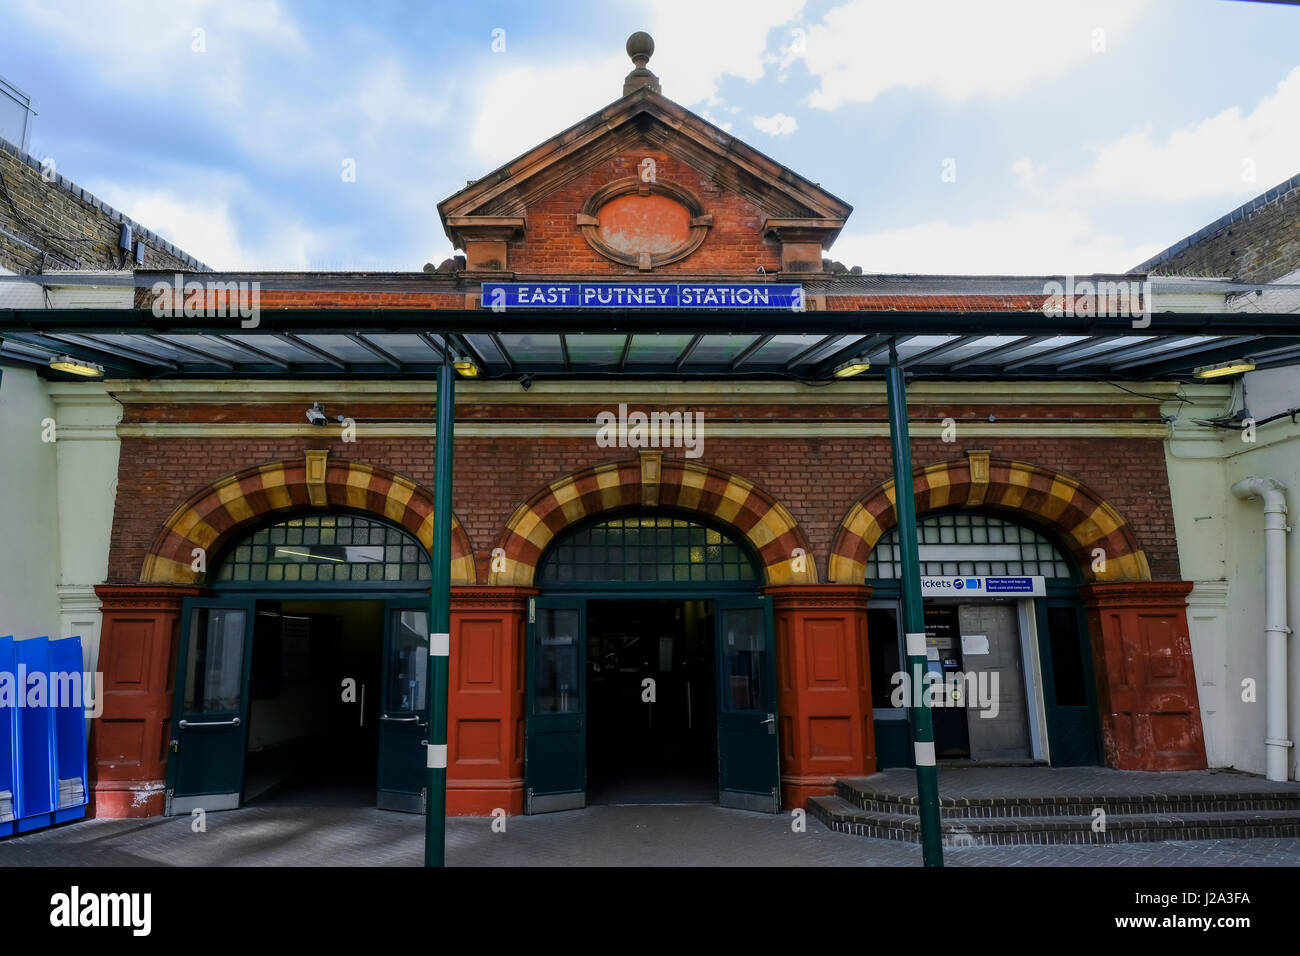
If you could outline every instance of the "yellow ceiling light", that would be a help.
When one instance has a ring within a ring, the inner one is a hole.
[[[1217,364],[1198,367],[1193,370],[1195,378],[1207,379],[1239,374],[1254,370],[1257,366],[1251,359],[1241,359]]]
[[[468,378],[478,377],[481,371],[474,361],[464,354],[457,354],[453,360],[453,365],[460,376]]]
[[[841,364],[834,369],[834,376],[838,378],[845,378],[854,376],[869,369],[871,364],[867,360],[866,356],[858,356],[844,363]]]
[[[88,362],[81,361],[65,355],[60,357],[50,359],[49,365],[51,369],[85,377],[101,377],[105,374],[103,366]]]

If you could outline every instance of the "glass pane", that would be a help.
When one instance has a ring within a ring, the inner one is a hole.
[[[427,578],[427,553],[407,530],[361,516],[316,514],[287,520],[260,530],[238,544],[216,571],[216,580],[320,581],[375,580],[399,581]]]
[[[211,608],[196,608],[191,612],[183,707],[185,713],[227,713],[241,711],[244,643],[247,613],[241,609]]]
[[[893,676],[901,671],[900,660],[898,610],[891,607],[868,608],[867,615],[867,629],[870,658],[872,707],[876,710],[891,709],[891,696],[896,685],[893,681]]]
[[[534,713],[577,713],[580,708],[579,692],[581,637],[578,632],[580,614],[576,609],[562,608],[538,608],[535,631],[537,668],[533,677],[535,690]]]
[[[543,560],[539,577],[543,583],[590,581],[595,582],[756,581],[757,577],[748,554],[740,543],[717,532],[681,519],[664,516],[647,516],[623,519],[613,519],[572,533],[552,547]]]
[[[389,711],[422,712],[426,706],[426,687],[428,660],[428,612],[423,610],[395,610],[392,612],[385,708]]]
[[[727,711],[764,711],[768,709],[764,694],[765,649],[760,609],[747,609],[723,610],[724,645],[723,662],[724,685]]]
[[[1078,625],[1078,611],[1069,607],[1049,607],[1047,611],[1049,635],[1052,657],[1052,666],[1057,706],[1086,706],[1088,701],[1083,662],[1083,653]]]

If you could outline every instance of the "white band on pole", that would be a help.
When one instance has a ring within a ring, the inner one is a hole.
[[[430,633],[430,652],[432,656],[439,657],[449,657],[450,641],[450,635],[447,633]]]
[[[910,632],[906,634],[906,655],[909,657],[925,657],[927,653],[926,640],[926,634],[923,632]]]
[[[915,762],[916,766],[936,766],[934,743],[918,741],[914,743]]]
[[[427,747],[427,761],[426,765],[427,769],[445,769],[447,765],[447,748],[446,744],[440,745],[429,744]]]

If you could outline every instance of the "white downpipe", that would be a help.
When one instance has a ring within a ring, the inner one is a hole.
[[[1286,536],[1290,529],[1286,526],[1286,485],[1273,478],[1249,477],[1232,484],[1232,493],[1240,499],[1259,497],[1264,501],[1265,560],[1266,710],[1266,777],[1272,781],[1287,781],[1288,751],[1294,744],[1287,736],[1287,637],[1292,631],[1287,625],[1286,572]]]

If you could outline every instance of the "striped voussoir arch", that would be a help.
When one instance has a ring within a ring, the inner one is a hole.
[[[791,514],[769,495],[737,475],[684,460],[662,460],[662,465],[648,472],[644,458],[598,465],[555,480],[518,508],[510,518],[497,544],[504,552],[504,561],[493,560],[490,584],[532,586],[538,563],[547,546],[569,525],[600,514],[644,506],[696,513],[732,528],[758,553],[768,585],[817,583],[817,574],[810,546]]]
[[[225,546],[265,518],[279,513],[346,508],[382,517],[412,532],[427,550],[432,547],[434,514],[433,495],[410,479],[363,463],[343,460],[325,461],[322,480],[309,482],[306,458],[263,464],[229,475],[204,488],[174,511],[161,530],[143,564],[141,583],[202,584],[207,574],[193,570],[194,549],[203,548],[210,562]],[[452,584],[475,584],[475,568],[472,548],[462,526],[452,515]]]
[[[1149,565],[1130,527],[1116,510],[1096,493],[1072,478],[1025,462],[973,456],[913,469],[913,483],[916,513],[972,508],[1015,513],[1054,535],[1075,557],[1086,581],[1151,581]],[[876,487],[849,510],[834,539],[828,564],[828,577],[832,583],[863,583],[868,555],[882,535],[896,524],[894,483],[892,479]],[[1104,569],[1094,570],[1094,549],[1103,551]]]

